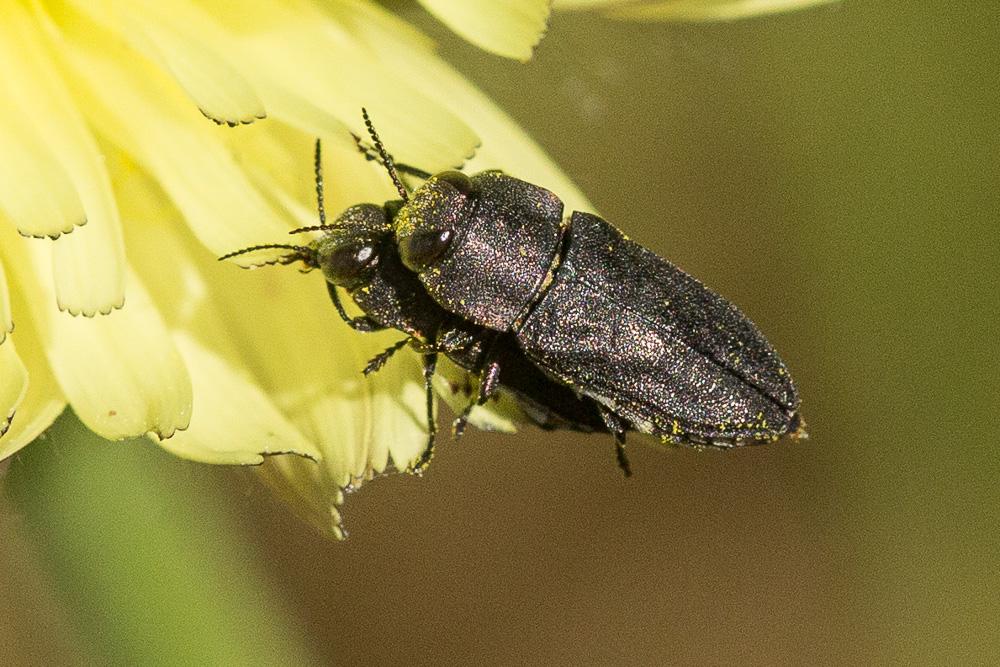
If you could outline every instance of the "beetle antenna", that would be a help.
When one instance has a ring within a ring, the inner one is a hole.
[[[328,225],[326,221],[324,195],[324,185],[322,173],[321,146],[321,139],[317,138],[315,143],[314,160],[315,187],[317,199],[317,207],[320,225],[301,227],[290,231],[289,234],[293,234],[310,231],[324,231],[335,227],[339,225]]]
[[[288,264],[298,261],[303,261],[307,266],[314,267],[318,267],[319,265],[315,250],[307,246],[284,244],[262,244],[248,247],[228,253],[218,258],[221,261],[252,252],[261,250],[274,249],[284,249],[292,251],[292,254],[283,257],[269,262],[263,262],[266,264]]]
[[[294,229],[287,232],[290,234],[295,234],[314,231],[325,231],[337,228],[342,228],[346,225],[330,224],[323,224],[321,225],[307,226]]]
[[[375,129],[366,109],[362,106],[362,114],[366,127],[376,149],[393,183],[404,202],[408,201],[409,197],[407,192],[399,177],[392,158],[386,150],[379,137]]]
[[[322,170],[321,153],[321,139],[317,137],[315,144],[314,159],[315,189],[316,189],[318,213],[321,226],[326,226]]]

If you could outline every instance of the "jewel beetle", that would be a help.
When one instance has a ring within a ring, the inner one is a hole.
[[[429,295],[447,311],[487,329],[513,334],[524,355],[548,376],[597,402],[609,430],[621,441],[627,427],[678,444],[729,446],[773,441],[786,434],[804,436],[798,392],[783,361],[755,325],[732,304],[666,260],[633,241],[598,215],[576,211],[564,217],[563,202],[549,190],[494,170],[468,176],[455,170],[428,177],[395,215],[395,233],[402,262],[417,274]],[[490,369],[500,362],[487,353],[481,365]]]
[[[527,420],[544,429],[566,429],[584,432],[608,431],[597,402],[550,378],[521,353],[512,334],[488,330],[446,311],[430,297],[416,275],[401,263],[394,235],[394,216],[406,202],[396,199],[381,205],[367,203],[350,206],[331,223],[326,222],[321,163],[321,145],[317,139],[315,151],[315,172],[319,225],[297,229],[290,233],[321,231],[323,235],[305,245],[277,243],[252,246],[226,254],[220,260],[255,252],[279,249],[288,251],[279,256],[250,262],[250,266],[301,262],[308,270],[318,269],[323,273],[331,301],[342,320],[360,333],[396,329],[406,336],[373,358],[364,369],[365,375],[379,370],[393,354],[408,344],[423,354],[429,444],[413,470],[419,473],[431,458],[436,429],[433,413],[431,380],[436,371],[437,355],[443,353],[464,370],[478,374],[488,349],[497,371],[485,385],[489,397],[499,388],[511,394]],[[344,308],[338,289],[344,289],[363,314],[351,317]],[[487,400],[475,398],[455,423],[459,435],[472,407]],[[367,149],[359,140],[359,148],[367,154]]]
[[[727,447],[772,441],[784,435],[805,436],[797,391],[784,363],[757,328],[733,305],[666,260],[628,239],[607,221],[582,211],[563,216],[563,203],[549,190],[494,170],[470,176],[454,170],[431,175],[392,161],[363,109],[374,150],[358,143],[364,154],[384,165],[402,200],[347,209],[367,212],[369,223],[345,220],[326,226],[321,207],[321,226],[324,236],[306,247],[275,244],[244,249],[226,257],[262,248],[291,248],[282,264],[298,260],[324,269],[333,303],[344,320],[360,331],[391,325],[410,336],[374,359],[369,368],[377,368],[408,340],[425,355],[430,437],[427,459],[433,442],[429,381],[436,353],[443,352],[464,367],[481,373],[476,403],[484,402],[503,386],[500,378],[516,378],[523,403],[541,409],[540,425],[611,432],[614,436],[620,467],[629,472],[622,445],[628,429],[648,433],[670,443]],[[347,317],[334,285],[345,287],[365,314],[360,318]],[[405,290],[372,289],[377,274],[407,283]],[[409,173],[426,181],[410,196],[397,172]],[[378,242],[357,243],[363,229],[378,229]],[[433,338],[417,322],[425,317],[437,323]],[[397,253],[384,247],[387,240],[396,244]]]

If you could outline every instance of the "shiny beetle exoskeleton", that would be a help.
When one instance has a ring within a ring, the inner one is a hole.
[[[320,198],[321,237],[307,246],[276,245],[293,250],[280,262],[300,261],[323,270],[335,307],[345,320],[357,329],[396,328],[424,354],[428,389],[436,353],[443,352],[464,368],[480,374],[480,389],[472,404],[479,404],[504,387],[539,416],[535,422],[548,427],[604,431],[614,434],[620,467],[630,472],[622,447],[627,430],[641,431],[671,443],[728,447],[773,441],[784,435],[804,436],[797,391],[783,362],[758,329],[736,307],[669,262],[632,241],[599,216],[577,211],[565,217],[561,200],[546,189],[493,170],[469,176],[455,170],[433,175],[392,161],[364,113],[375,149],[359,144],[366,156],[383,163],[403,199],[380,206],[365,204],[351,207],[331,226],[323,218],[317,142],[317,188]],[[366,315],[349,318],[338,300],[337,286],[345,288]],[[399,171],[426,179],[411,195],[403,185]],[[377,369],[405,340],[374,359],[368,370]]]

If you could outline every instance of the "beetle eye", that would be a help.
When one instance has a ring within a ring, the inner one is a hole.
[[[323,264],[324,274],[335,284],[349,289],[358,286],[362,282],[367,269],[375,265],[379,259],[372,244],[362,246],[346,246],[338,248],[331,253]]]
[[[435,178],[440,181],[444,181],[448,183],[461,193],[465,195],[469,195],[473,189],[472,183],[468,176],[461,172],[455,171],[448,171],[437,174]]]
[[[400,252],[403,263],[412,270],[418,272],[424,269],[440,258],[449,247],[453,237],[452,229],[418,232],[418,233],[400,240]]]

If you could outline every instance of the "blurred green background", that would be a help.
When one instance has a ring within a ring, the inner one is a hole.
[[[999,654],[997,444],[998,78],[997,2],[845,2],[841,5],[731,24],[683,25],[617,23],[592,14],[557,14],[533,61],[525,66],[485,55],[453,37],[408,3],[392,3],[441,41],[444,54],[515,116],[584,190],[605,217],[741,305],[781,352],[799,384],[811,439],[725,454],[631,446],[634,478],[623,481],[605,439],[528,431],[513,437],[470,432],[460,443],[444,443],[426,478],[391,477],[371,484],[347,501],[348,543],[329,542],[299,523],[246,472],[177,461],[147,442],[110,444],[94,440],[69,416],[12,462],[0,511],[0,663],[260,664],[353,663],[455,664],[986,663]]]

